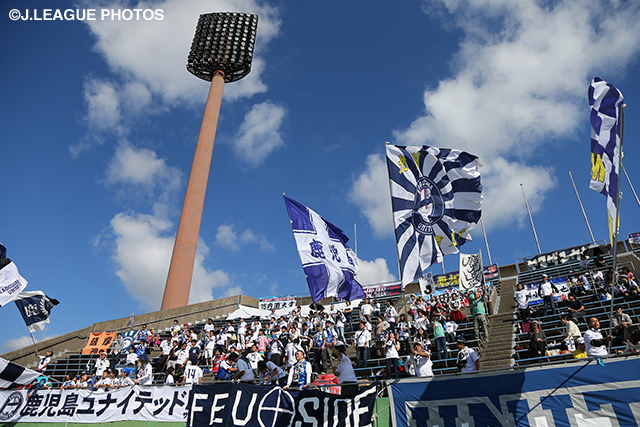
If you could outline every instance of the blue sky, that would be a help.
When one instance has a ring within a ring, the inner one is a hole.
[[[639,160],[640,38],[640,8],[637,2],[475,0],[296,2],[166,0],[154,2],[55,2],[56,9],[97,9],[96,21],[11,21],[10,10],[43,14],[50,2],[7,0],[0,5],[2,167],[4,182],[0,239],[32,290],[42,290],[62,303],[52,311],[50,326],[35,335],[39,341],[101,321],[159,309],[208,85],[185,71],[186,59],[199,14],[217,11],[256,12],[260,18],[253,71],[242,81],[226,85],[206,198],[190,301],[195,302],[240,293],[254,297],[308,292],[281,193],[303,203],[352,235],[356,222],[362,283],[369,284],[396,279],[398,274],[384,158],[384,142],[463,149],[481,157],[485,196],[483,214],[493,261],[505,265],[537,252],[519,186],[524,184],[543,252],[591,241],[566,170],[571,170],[597,240],[607,238],[605,198],[588,189],[590,167],[587,86],[596,75],[619,87],[627,102],[624,143],[625,163],[632,181],[640,188]],[[0,322],[8,326],[0,339],[0,352],[29,344],[28,333],[15,307],[0,308]],[[640,231],[640,211],[625,180],[621,205],[621,234]],[[163,20],[102,20],[101,9],[163,9]],[[463,252],[487,251],[478,227]],[[458,256],[445,257],[446,271],[457,270]]]

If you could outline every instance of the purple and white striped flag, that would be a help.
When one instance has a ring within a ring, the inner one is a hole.
[[[608,214],[608,221],[611,240],[613,242],[614,229],[613,225],[617,217],[619,177],[618,165],[620,160],[621,144],[621,131],[620,124],[623,102],[623,96],[619,89],[596,76],[589,87],[588,94],[590,107],[591,137],[591,160],[592,166],[590,188],[605,195]]]

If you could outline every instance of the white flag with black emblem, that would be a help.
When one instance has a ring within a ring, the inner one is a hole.
[[[466,254],[460,253],[459,282],[459,287],[460,291],[467,291],[484,285],[484,271],[482,263],[481,251],[476,254]]]

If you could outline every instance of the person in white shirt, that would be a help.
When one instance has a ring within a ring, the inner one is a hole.
[[[203,330],[204,330],[206,335],[208,335],[210,331],[214,331],[215,329],[215,325],[213,324],[213,320],[214,319],[210,318],[206,321],[208,322],[203,326]]]
[[[339,365],[332,368],[334,373],[340,382],[341,388],[341,397],[352,397],[356,395],[358,391],[358,381],[354,371],[353,365],[350,359],[346,354],[346,347],[343,345],[329,347],[336,361],[339,360]]]
[[[240,318],[240,321],[238,325],[237,334],[238,341],[241,348],[244,349],[245,347],[245,340],[246,328],[247,326],[245,320],[244,322],[244,318]]]
[[[549,307],[552,315],[556,313],[554,296],[556,292],[558,292],[557,288],[550,282],[547,274],[543,274],[542,281],[539,286],[539,296],[543,298],[543,317],[547,316]]]
[[[256,345],[254,344],[251,348],[251,352],[246,353],[246,358],[250,363],[251,369],[253,370],[257,370],[258,364],[258,362],[263,360],[262,356],[259,352]]]
[[[474,350],[467,347],[467,341],[463,338],[459,338],[457,341],[457,345],[459,350],[456,363],[457,367],[457,372],[464,373],[469,372],[473,372],[479,370],[479,359],[477,355]]]
[[[135,385],[134,381],[129,377],[126,371],[123,371],[122,373],[123,377],[120,382],[120,387],[124,387],[131,386]]]
[[[394,331],[395,333],[396,322],[396,318],[398,315],[397,311],[393,305],[392,305],[390,300],[387,301],[387,306],[385,312],[385,318],[386,322],[390,324],[390,330]]]
[[[521,319],[523,322],[527,319],[531,318],[531,315],[529,307],[528,298],[528,292],[524,289],[522,283],[517,283],[517,289],[514,294],[514,298],[517,303]]]
[[[135,348],[132,344],[129,348],[129,353],[126,358],[126,364],[129,365],[135,366],[136,365],[138,360],[138,356],[135,351]]]
[[[389,332],[388,338],[385,344],[385,351],[387,372],[390,378],[398,378],[398,364],[399,356],[398,351],[400,348],[395,335],[393,332]]]
[[[189,361],[184,371],[183,380],[184,384],[189,384],[202,383],[203,371],[198,365],[198,358],[193,358],[189,360]]]
[[[107,354],[102,350],[100,352],[99,358],[95,360],[95,374],[98,378],[102,377],[104,372],[110,367],[110,361],[106,358]]]
[[[168,337],[160,343],[160,347],[162,351],[162,354],[156,364],[156,369],[164,370],[168,362],[173,346],[172,341],[170,336],[166,336]]]
[[[140,367],[137,372],[137,377],[135,381],[134,379],[135,384],[144,386],[148,385],[152,385],[153,379],[153,375],[152,368],[149,362],[148,355],[144,354],[139,358],[142,363]]]
[[[577,339],[581,337],[581,333],[578,327],[571,319],[569,315],[564,314],[560,316],[561,323],[565,328],[563,334],[563,340],[561,344],[561,348],[562,354],[575,351]],[[557,328],[559,330],[561,329]]]
[[[187,342],[182,342],[181,349],[176,352],[177,357],[176,360],[176,370],[178,375],[181,376],[183,372],[185,367],[189,356],[189,351],[187,348]]]
[[[105,392],[114,388],[111,378],[109,376],[109,371],[105,369],[102,373],[101,377],[98,381],[95,386],[95,390],[99,392],[103,391]]]
[[[177,337],[179,334],[181,330],[181,326],[179,324],[178,320],[175,320],[174,319],[173,324],[170,329],[171,334],[173,337]]]
[[[284,387],[286,384],[286,380],[287,374],[279,367],[271,361],[260,361],[258,364],[258,370],[259,374],[258,378],[262,380],[260,384],[263,385],[267,385],[276,382],[280,387]]]
[[[589,329],[585,332],[584,337],[585,344],[587,355],[588,357],[599,356],[604,356],[608,355],[608,351],[606,345],[613,340],[613,336],[608,336],[600,331],[600,321],[595,317],[589,317],[588,324]]]
[[[44,356],[37,356],[39,357],[39,361],[37,369],[37,371],[43,373],[46,371],[47,367],[51,360],[53,354],[52,351],[47,351]]]
[[[432,367],[433,363],[431,360],[429,351],[424,349],[420,342],[415,342],[413,345],[414,360],[416,364],[416,377],[433,377]]]
[[[360,311],[361,319],[366,319],[370,324],[371,320],[371,316],[373,312],[373,308],[371,304],[370,303],[368,298],[365,298],[364,303],[360,308]]]
[[[452,343],[456,341],[458,325],[455,321],[452,320],[451,315],[447,315],[446,318],[446,322],[444,326],[445,330],[445,334],[447,338],[447,342],[452,342]]]
[[[354,338],[354,345],[356,348],[356,368],[366,368],[370,357],[371,332],[367,330],[366,325],[363,320],[359,325],[359,330],[355,333]]]

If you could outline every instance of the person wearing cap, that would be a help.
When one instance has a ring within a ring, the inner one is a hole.
[[[588,357],[599,356],[608,356],[607,343],[613,340],[613,336],[608,336],[600,331],[600,323],[598,318],[594,316],[589,318],[588,323],[589,329],[585,332],[584,337],[585,344],[587,355]]]
[[[539,286],[538,293],[541,298],[543,298],[543,316],[547,316],[550,307],[550,310],[552,315],[556,313],[555,303],[554,296],[559,290],[550,282],[547,274],[542,274],[542,280]]]
[[[479,370],[479,359],[476,353],[473,349],[467,347],[467,341],[463,338],[459,338],[457,341],[457,345],[459,350],[456,364],[457,368],[457,372],[461,373],[472,372]]]
[[[110,367],[110,362],[107,358],[107,355],[105,351],[100,349],[99,356],[95,361],[95,373],[96,377],[100,378],[102,377],[104,372]]]
[[[151,385],[153,381],[153,374],[151,366],[149,362],[148,356],[146,354],[142,354],[139,358],[141,365],[137,372],[137,377],[134,381],[134,383],[142,386]]]
[[[585,341],[583,337],[581,337],[576,340],[576,348],[573,352],[573,358],[576,359],[586,358],[587,354],[585,345]]]

